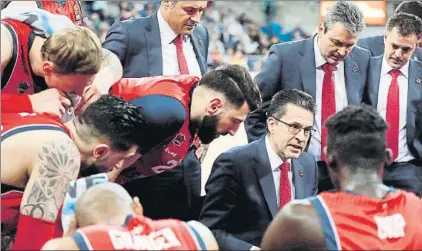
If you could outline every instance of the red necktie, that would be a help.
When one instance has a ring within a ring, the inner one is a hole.
[[[280,167],[280,191],[279,189],[280,209],[281,209],[289,202],[291,201],[291,186],[288,174],[290,170],[290,165],[288,162],[284,162]]]
[[[327,162],[326,157],[324,153],[324,149],[326,145],[327,137],[327,130],[324,125],[327,119],[336,112],[335,93],[335,84],[333,71],[336,71],[336,66],[327,63],[322,66],[324,73],[322,92],[322,96],[321,119],[321,157],[323,161]]]
[[[189,75],[189,71],[187,63],[183,50],[183,36],[185,35],[179,34],[174,40],[174,41],[176,48],[178,63],[179,67],[179,71],[181,75]]]
[[[393,70],[389,72],[392,78],[388,93],[387,99],[386,120],[389,125],[389,128],[387,134],[387,146],[392,150],[393,154],[392,158],[393,162],[398,156],[399,132],[399,120],[400,108],[399,87],[397,78],[400,74],[400,70]]]

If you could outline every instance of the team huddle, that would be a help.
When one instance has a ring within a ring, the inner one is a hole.
[[[143,215],[142,201],[131,197],[122,185],[135,179],[157,175],[177,167],[194,145],[207,144],[222,135],[234,135],[248,115],[263,106],[260,90],[247,69],[238,65],[221,66],[204,74],[201,78],[189,74],[135,78],[123,78],[123,69],[119,59],[110,51],[102,48],[101,42],[93,32],[83,26],[80,1],[9,1],[1,21],[2,118],[1,123],[1,199],[2,249],[9,250],[219,250],[219,245],[212,231],[198,220],[184,221],[176,219],[153,220]],[[422,201],[416,195],[383,185],[380,177],[390,158],[385,135],[388,125],[373,108],[364,105],[348,107],[330,117],[325,124],[327,131],[326,159],[331,179],[338,190],[321,193],[317,196],[287,203],[268,227],[262,240],[261,249],[289,250],[304,249],[354,250],[363,249],[422,249]],[[348,184],[366,175],[371,182],[355,191],[349,191]],[[285,94],[304,95],[301,90],[279,91],[274,97]],[[85,182],[84,190],[77,186],[78,182]],[[58,20],[64,20],[63,27],[57,27]],[[104,177],[100,182],[93,177]]]

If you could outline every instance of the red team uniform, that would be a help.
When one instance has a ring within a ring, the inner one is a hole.
[[[51,130],[60,131],[70,136],[68,129],[62,123],[59,118],[46,114],[24,113],[2,113],[1,130],[1,143],[5,142],[10,137],[17,134],[28,131],[45,130]],[[20,206],[24,189],[1,184],[1,220],[2,224],[15,226],[17,222],[20,211]]]
[[[196,231],[187,223],[177,220],[154,220],[141,216],[135,217],[129,216],[125,226],[109,225],[94,225],[78,229],[72,236],[80,250],[206,250],[205,243]]]
[[[2,22],[10,32],[13,40],[14,48],[12,54],[12,58],[4,70],[2,77],[2,112],[32,112],[32,106],[30,101],[28,95],[42,91],[48,88],[43,78],[36,76],[32,71],[29,61],[29,54],[35,35],[32,31],[31,27],[19,21],[8,19],[4,19]],[[36,1],[38,8],[43,9],[54,14],[59,14],[67,16],[77,25],[82,25],[82,14],[80,1]]]
[[[194,139],[194,135],[190,130],[190,107],[191,93],[195,84],[199,82],[199,78],[194,76],[179,76],[177,77],[151,77],[136,79],[122,79],[112,87],[110,94],[121,97],[135,105],[142,102],[152,104],[160,101],[146,98],[158,98],[161,96],[169,97],[178,101],[183,105],[185,115],[183,124],[180,128],[176,128],[177,133],[161,147],[154,148],[142,157],[133,165],[137,168],[132,168],[126,171],[122,172],[118,179],[118,183],[124,183],[135,177],[140,175],[149,176],[157,174],[169,169],[176,167],[179,163],[186,155]],[[167,107],[164,113],[171,114],[174,107]],[[163,124],[167,123],[168,119],[162,119]],[[154,106],[149,109],[154,112]],[[163,114],[157,114],[158,117]]]
[[[83,18],[81,6],[81,2],[76,0],[58,0],[60,1],[54,0],[56,1],[48,0],[42,0],[40,1],[36,1],[38,8],[43,9],[51,13],[56,14],[64,15],[68,17],[71,21],[77,25],[82,25],[83,23]]]
[[[323,229],[327,248],[329,250],[422,250],[422,200],[415,195],[404,191],[391,188],[390,192],[384,199],[378,200],[344,191],[336,192],[324,192],[317,196],[309,199],[316,211]]]
[[[34,75],[30,66],[29,59],[29,52],[35,37],[31,27],[19,21],[7,19],[0,22],[10,31],[13,41],[14,46],[11,59],[10,61],[4,70],[2,77],[2,112],[32,112],[32,106],[28,96],[28,94],[32,94],[47,89],[47,87],[43,79]]]

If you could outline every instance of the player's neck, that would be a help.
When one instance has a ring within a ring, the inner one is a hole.
[[[29,57],[30,65],[34,74],[41,77],[44,77],[42,68],[43,66],[43,61],[41,52],[41,48],[45,40],[43,38],[36,36],[34,39],[32,46],[29,52]]]
[[[389,191],[389,188],[382,183],[380,176],[376,173],[357,173],[355,174],[351,174],[341,182],[340,181],[341,190],[344,190],[363,195],[371,198],[380,199],[384,198]]]

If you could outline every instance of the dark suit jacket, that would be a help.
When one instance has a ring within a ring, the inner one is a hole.
[[[380,35],[381,36],[373,36],[362,38],[358,40],[358,46],[367,49],[371,52],[372,57],[381,56],[384,52],[384,46],[385,48],[384,40],[384,36]],[[412,56],[412,59],[415,59],[422,62],[422,48],[418,47]]]
[[[421,160],[422,158],[422,142],[417,138],[420,138],[422,128],[417,128],[421,125],[417,125],[416,118],[418,112],[417,108],[422,99],[422,62],[411,59],[409,65],[408,93],[407,100],[407,120],[406,124],[407,134],[407,143],[410,151],[415,158]],[[368,87],[367,98],[369,103],[375,108],[377,107],[380,79],[381,68],[382,66],[383,55],[372,58],[370,62],[370,74],[368,74]]]
[[[154,76],[158,76],[163,74],[163,67],[161,45],[161,41],[157,13],[155,13],[151,16],[137,19],[132,19],[116,22],[111,27],[102,46],[114,53],[119,57],[124,69],[123,78],[134,78]],[[207,29],[199,23],[190,36],[199,66],[202,74],[206,73],[207,67],[207,57],[208,53],[209,37]]]
[[[125,184],[125,188],[130,192],[132,196],[138,196],[143,204],[146,215],[153,218],[177,218],[185,220],[197,219],[202,204],[200,196],[201,184],[200,162],[192,152],[189,152],[178,167],[160,174],[129,182]],[[103,47],[115,53],[119,58],[123,66],[123,78],[137,78],[155,76],[159,76],[163,74],[163,66],[160,31],[156,12],[152,16],[115,22],[109,31],[103,44]],[[208,53],[209,37],[207,29],[199,23],[190,36],[199,66],[202,74],[205,74],[207,67],[207,57]]]
[[[273,45],[270,49],[269,55],[260,72],[255,78],[261,92],[263,100],[263,106],[257,111],[249,115],[245,122],[245,127],[249,143],[265,135],[266,131],[266,112],[270,104],[272,98],[278,91],[286,89],[297,89],[304,90],[316,98],[316,72],[314,48],[314,38],[309,39]],[[346,59],[344,63],[345,81],[348,100],[349,104],[358,105],[361,103],[364,91],[366,81],[367,69],[369,63],[370,55],[369,51],[356,46]]]
[[[266,229],[278,211],[277,201],[272,172],[265,144],[265,136],[259,140],[249,144],[233,148],[219,156],[214,163],[211,173],[205,188],[206,194],[203,208],[201,212],[200,221],[208,227],[214,234],[221,250],[249,250],[253,245],[259,246]],[[296,199],[306,198],[317,194],[317,167],[314,157],[307,153],[303,153],[298,159],[292,161],[293,179]]]

